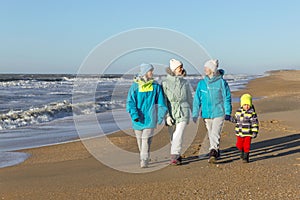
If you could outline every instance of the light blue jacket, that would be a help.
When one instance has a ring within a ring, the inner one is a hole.
[[[169,68],[167,68],[167,74],[168,72],[166,79],[162,81],[162,85],[168,108],[168,115],[173,119],[176,124],[181,122],[185,122],[189,123],[190,117],[190,110],[192,109],[193,103],[191,88],[189,82],[182,76],[176,76],[171,72]]]
[[[210,79],[207,75],[203,80],[201,80],[198,84],[194,97],[193,106],[193,117],[198,117],[200,109],[201,107],[201,117],[210,119],[224,116],[225,115],[230,115],[232,111],[231,98],[230,88],[227,83],[223,78],[224,72],[223,70],[219,70],[219,72],[214,76]]]
[[[148,128],[156,128],[157,123],[161,124],[164,118],[167,111],[167,108],[165,104],[164,97],[161,86],[157,82],[153,81],[147,83],[140,81],[135,81],[132,85],[128,93],[126,108],[127,112],[130,114],[132,121],[132,126],[134,130],[142,130]],[[138,119],[138,122],[133,120]]]

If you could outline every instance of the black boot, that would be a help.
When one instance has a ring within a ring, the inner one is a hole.
[[[178,157],[176,159],[178,163],[178,165],[181,165],[182,163],[182,159],[181,155],[178,155]]]
[[[248,153],[244,153],[243,162],[245,163],[249,163],[249,151]]]
[[[218,154],[216,150],[215,149],[211,149],[210,153],[209,154],[209,158],[208,162],[214,164],[216,163],[217,155]]]

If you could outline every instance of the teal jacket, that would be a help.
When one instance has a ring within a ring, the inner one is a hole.
[[[168,74],[166,78],[162,83],[162,85],[168,108],[169,113],[168,113],[170,117],[174,120],[176,124],[180,122],[185,122],[189,123],[190,117],[190,109],[191,111],[193,105],[192,94],[190,85],[186,79],[185,80],[183,76],[175,76],[167,67],[167,72]]]
[[[210,119],[224,116],[225,115],[230,115],[232,111],[231,98],[230,88],[227,83],[223,78],[224,72],[223,70],[219,70],[217,74],[210,79],[207,75],[205,78],[199,82],[194,96],[193,107],[193,117],[198,117],[200,109],[201,107],[201,117]]]
[[[145,82],[141,80],[135,80],[135,81],[129,90],[126,105],[126,111],[130,114],[132,121],[132,125],[134,130],[141,130],[149,128],[156,128],[157,123],[161,124],[165,116],[167,109],[164,99],[163,92],[161,86],[157,82],[150,80],[152,81]]]

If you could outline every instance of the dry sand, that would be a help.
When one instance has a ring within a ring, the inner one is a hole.
[[[81,142],[76,142],[27,150],[32,156],[20,165],[0,169],[0,199],[146,199],[300,199],[300,125],[299,121],[300,113],[300,71],[278,71],[270,72],[270,76],[264,77],[251,81],[243,91],[235,92],[233,96],[238,96],[243,93],[248,92],[260,100],[253,101],[260,119],[260,129],[259,136],[253,140],[249,164],[242,164],[235,146],[235,137],[233,131],[234,124],[226,122],[223,131],[221,141],[222,157],[216,165],[208,164],[207,160],[198,158],[201,143],[205,135],[205,129],[201,120],[197,135],[189,149],[184,154],[184,164],[180,166],[168,166],[153,172],[136,174],[121,172],[110,168],[102,164],[89,153]],[[112,142],[122,148],[132,152],[138,152],[135,138],[128,136],[121,131],[109,137]],[[153,139],[152,149],[158,149],[166,144],[169,140],[166,127]],[[233,111],[238,107],[235,103]]]

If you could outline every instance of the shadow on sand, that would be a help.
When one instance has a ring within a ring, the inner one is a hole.
[[[262,141],[258,142],[253,141],[251,145],[250,156],[250,162],[254,162],[260,160],[264,160],[266,159],[280,157],[292,154],[299,153],[300,151],[300,133],[295,134]],[[240,153],[236,147],[232,147],[221,150],[221,156],[219,160],[218,158],[217,164],[224,164],[232,162],[240,159]],[[194,156],[183,159],[183,165],[190,163],[208,159],[208,155],[201,155],[199,156]]]

